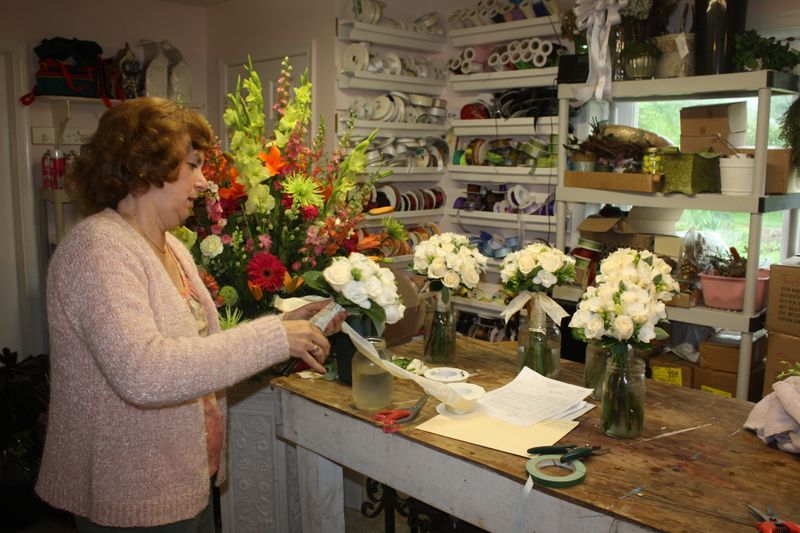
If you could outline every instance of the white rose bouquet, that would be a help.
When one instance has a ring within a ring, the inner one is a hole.
[[[667,333],[656,325],[666,320],[665,301],[671,299],[679,289],[677,282],[671,277],[669,265],[650,252],[626,249],[618,249],[601,262],[596,287],[589,287],[584,294],[569,324],[575,337],[586,342],[595,341],[608,350],[618,372],[606,373],[602,391],[601,427],[605,433],[619,436],[636,435],[642,430],[644,416],[643,391],[641,398],[629,387],[629,376],[624,375],[629,366],[628,346],[644,347],[654,339],[666,339]],[[585,384],[595,387],[605,367],[605,361],[590,362],[587,357],[585,369]]]
[[[334,257],[331,264],[321,272],[311,271],[303,274],[303,280],[308,287],[315,291],[331,297],[352,315],[364,315],[372,321],[379,336],[383,333],[385,324],[393,324],[399,321],[403,316],[405,308],[398,293],[395,275],[390,269],[380,267],[376,262],[360,253],[353,252],[347,257]]]
[[[409,271],[427,277],[429,289],[436,293],[435,304],[428,307],[425,323],[425,346],[424,357],[427,361],[441,363],[451,361],[455,355],[455,327],[456,317],[450,297],[452,292],[464,287],[468,289],[474,289],[480,280],[480,276],[486,270],[487,258],[478,251],[476,246],[471,244],[467,237],[454,233],[446,232],[421,242],[415,246],[413,263],[409,264]]]
[[[556,377],[560,368],[560,337],[556,339],[554,334],[548,339],[546,333],[546,316],[549,316],[557,327],[568,314],[565,310],[546,294],[555,286],[573,281],[575,277],[575,259],[559,250],[541,242],[535,242],[516,252],[510,254],[504,258],[500,265],[500,275],[504,289],[515,297],[501,313],[507,323],[509,318],[528,305],[529,327],[520,329],[518,354],[520,366],[527,366],[539,373],[548,377]]]

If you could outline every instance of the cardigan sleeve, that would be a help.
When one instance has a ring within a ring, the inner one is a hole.
[[[86,350],[117,394],[127,402],[141,406],[157,406],[181,403],[227,387],[273,364],[288,359],[288,342],[278,317],[264,317],[243,324],[233,329],[203,337],[198,336],[191,326],[181,334],[167,336],[162,331],[181,331],[181,312],[169,313],[171,305],[180,312],[184,303],[155,257],[146,256],[116,231],[76,231],[73,239],[64,241],[59,247],[51,265],[48,280],[48,308],[54,345],[64,350]]]

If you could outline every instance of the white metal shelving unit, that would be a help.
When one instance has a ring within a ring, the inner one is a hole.
[[[740,331],[742,335],[739,357],[736,398],[747,399],[749,384],[753,335],[763,324],[763,311],[754,309],[762,227],[762,213],[788,210],[790,227],[797,228],[800,194],[764,196],[767,158],[767,140],[771,97],[775,94],[796,94],[800,88],[797,77],[773,71],[756,71],[752,72],[682,78],[615,82],[611,88],[614,101],[635,100],[658,100],[758,96],[754,181],[754,194],[747,196],[736,196],[704,193],[690,196],[680,194],[634,193],[564,187],[564,170],[566,166],[566,153],[562,146],[559,151],[559,185],[556,190],[558,227],[556,245],[563,250],[565,243],[563,208],[567,202],[604,203],[653,207],[732,211],[749,213],[748,259],[743,312],[731,312],[702,307],[686,309],[668,308],[668,316],[672,320]],[[569,105],[583,85],[559,85],[559,133],[561,138],[567,138]],[[788,256],[796,253],[796,228],[793,240],[789,245]]]

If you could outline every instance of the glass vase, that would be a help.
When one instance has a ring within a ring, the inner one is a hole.
[[[590,341],[586,347],[584,369],[584,387],[594,389],[591,398],[597,400],[601,399],[602,390],[606,369],[606,362],[611,354],[610,348],[605,347],[598,341]]]
[[[548,378],[554,378],[560,373],[561,334],[560,328],[547,316],[543,308],[538,303],[535,297],[527,313],[521,316],[518,345],[518,366],[520,370],[525,366]]]
[[[393,382],[392,375],[356,349],[351,361],[352,371],[352,396],[357,409],[374,410],[382,409],[390,405],[393,391]],[[366,339],[376,349],[382,360],[391,361],[391,356],[384,339],[375,337],[367,337]]]
[[[424,350],[423,359],[427,362],[438,364],[453,362],[455,356],[456,332],[457,317],[452,299],[443,297],[442,292],[436,292],[426,307],[426,313],[424,325]]]
[[[332,352],[337,364],[337,379],[341,382],[348,385],[352,385],[352,360],[353,356],[357,351],[355,346],[346,333],[340,331],[334,334],[330,338]],[[373,323],[369,318],[361,316],[352,315],[347,317],[346,321],[351,327],[363,337],[367,337],[375,334]]]
[[[612,355],[607,359],[605,376],[602,393],[601,420],[601,429],[607,435],[618,438],[635,438],[640,434],[644,426],[645,394],[645,363],[640,359],[628,355],[628,345],[617,345],[612,348]]]

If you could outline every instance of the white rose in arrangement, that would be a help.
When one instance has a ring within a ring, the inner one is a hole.
[[[470,243],[467,237],[453,233],[444,233],[440,235],[434,235],[429,239],[416,245],[414,251],[414,259],[409,268],[412,272],[425,276],[432,282],[432,290],[443,288],[450,290],[457,290],[463,286],[470,289],[475,287],[480,279],[480,275],[485,271],[487,258],[478,252],[475,246]]]
[[[538,261],[533,255],[533,253],[523,250],[520,254],[518,258],[518,268],[521,274],[527,275],[532,272],[537,265]]]
[[[518,294],[524,291],[539,292],[546,292],[554,286],[574,281],[575,272],[574,268],[575,262],[574,258],[565,254],[560,250],[551,247],[543,243],[533,243],[518,251],[510,254],[504,258],[500,265],[501,281],[505,289],[509,292]]]
[[[622,341],[628,340],[633,335],[634,329],[633,319],[626,315],[620,315],[615,318],[614,321],[611,335]]]
[[[390,305],[385,308],[386,318],[386,323],[391,324],[396,323],[403,318],[404,312],[406,307],[402,304],[398,302],[398,303]]]
[[[323,276],[333,289],[340,292],[348,284],[353,281],[352,272],[352,266],[347,258],[334,258],[333,263],[323,271]]]
[[[217,235],[209,235],[203,239],[200,245],[200,250],[203,256],[210,259],[215,257],[222,253],[223,249],[223,244],[221,238]]]
[[[364,283],[356,281],[354,281],[342,287],[342,294],[346,299],[367,310],[371,305],[367,291]]]
[[[458,273],[452,270],[448,270],[444,275],[442,279],[442,284],[450,289],[455,289],[459,286],[461,282],[461,278]]]

